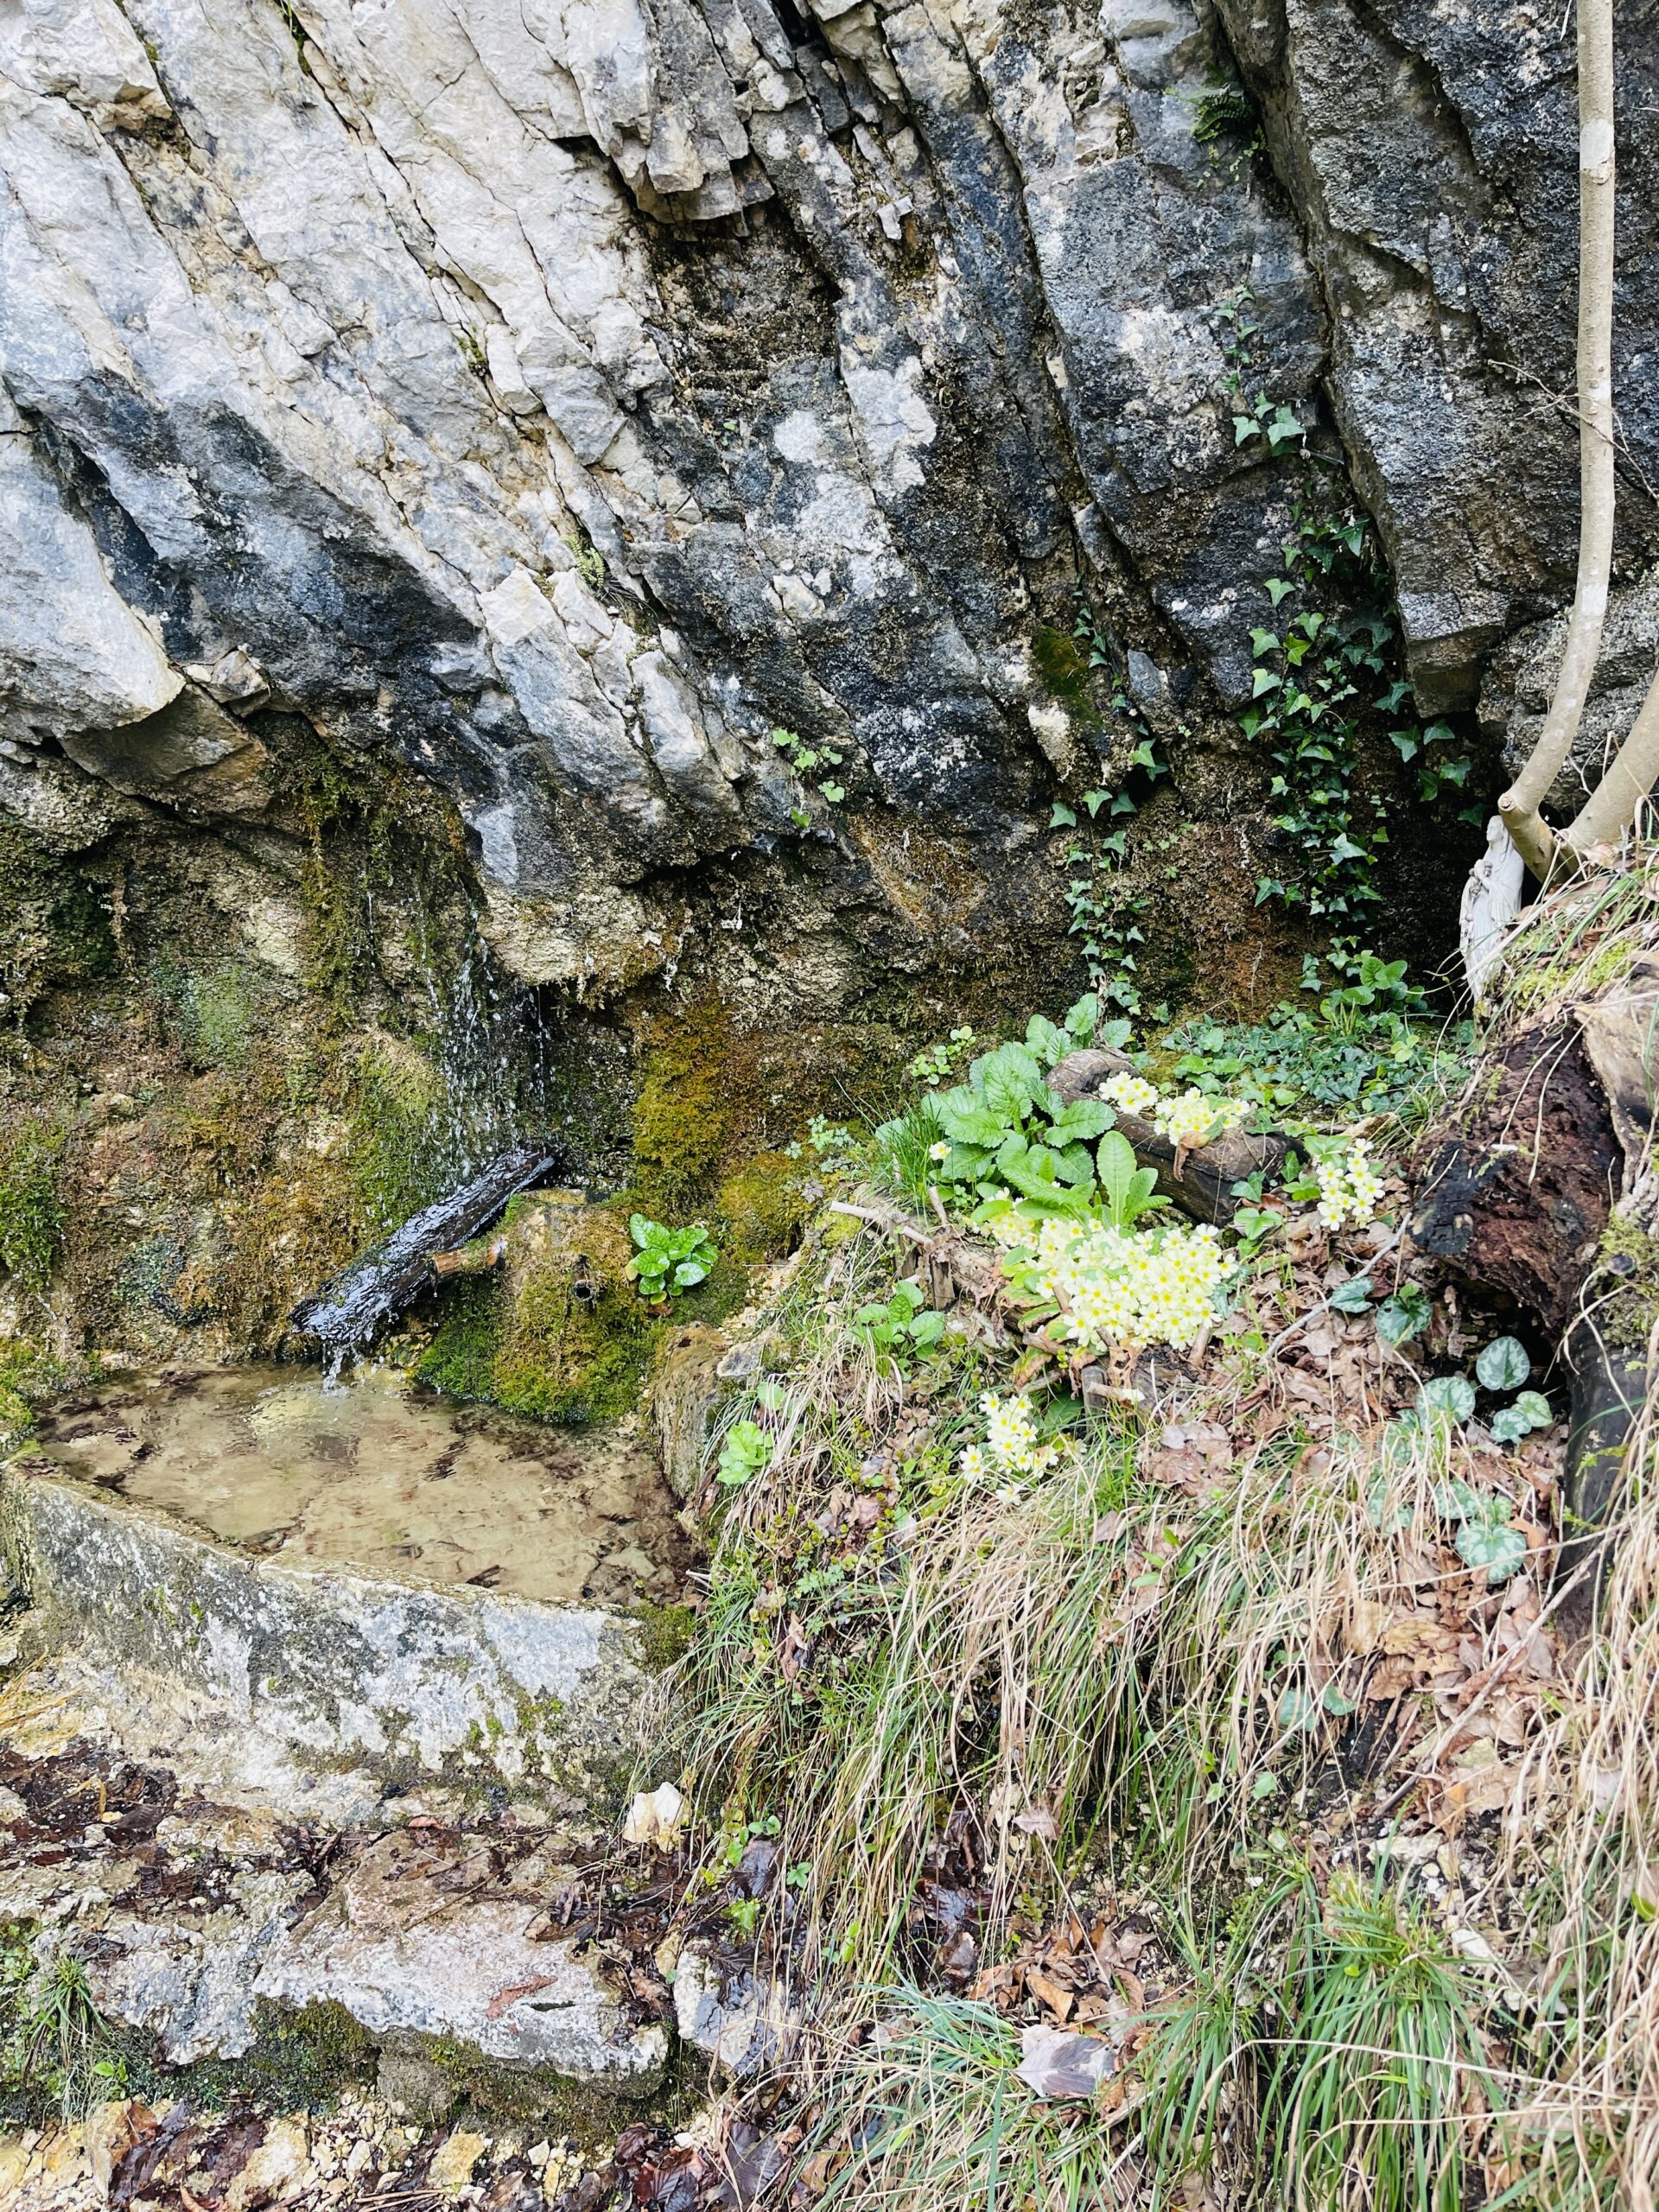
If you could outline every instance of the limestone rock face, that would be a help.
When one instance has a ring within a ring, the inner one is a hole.
[[[372,1846],[326,1902],[280,1937],[262,1961],[256,1985],[257,1995],[299,2006],[323,1999],[343,2005],[376,2039],[457,2037],[488,2059],[523,2066],[550,2066],[565,2075],[614,2088],[648,2087],[660,2071],[667,2054],[667,2031],[657,2022],[633,2026],[599,1968],[569,1940],[537,1940],[530,1931],[546,1918],[532,1901],[454,1897],[449,1867],[398,1833]]]
[[[21,0],[0,22],[0,703],[8,790],[67,760],[125,796],[245,823],[270,802],[262,717],[298,716],[339,751],[398,761],[454,809],[501,957],[524,980],[618,989],[666,967],[715,864],[800,855],[830,930],[892,965],[1038,927],[1027,855],[1058,772],[1094,779],[1109,741],[1049,687],[1037,640],[1078,575],[1121,645],[1150,721],[1219,764],[1193,784],[1229,819],[1252,645],[1300,481],[1291,446],[1237,437],[1235,408],[1266,392],[1353,479],[1396,571],[1409,671],[1425,709],[1471,705],[1491,647],[1566,596],[1577,515],[1570,388],[1575,188],[1571,27],[1509,0],[1105,0],[1091,11],[978,0],[814,0],[810,14],[752,0]],[[1659,50],[1652,0],[1622,10],[1618,404],[1630,452],[1626,549],[1655,551],[1659,388],[1640,368],[1659,334]],[[856,827],[772,740],[780,726],[833,748]],[[797,954],[798,992],[844,988],[844,951]]]

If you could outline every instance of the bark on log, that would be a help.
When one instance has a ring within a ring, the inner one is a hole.
[[[1232,1186],[1261,1169],[1276,1174],[1291,1147],[1288,1140],[1273,1132],[1254,1136],[1236,1129],[1228,1131],[1211,1144],[1190,1150],[1178,1163],[1176,1147],[1149,1122],[1118,1109],[1116,1124],[1142,1163],[1156,1171],[1159,1192],[1198,1220],[1218,1224],[1230,1220],[1237,1203],[1231,1195]],[[1100,1084],[1113,1074],[1135,1071],[1128,1054],[1107,1048],[1090,1048],[1071,1053],[1049,1074],[1049,1086],[1064,1103],[1097,1095]]]
[[[1504,1291],[1557,1336],[1568,1326],[1621,1183],[1625,1160],[1605,1096],[1587,1055],[1576,1014],[1568,1014],[1498,1048],[1478,1088],[1425,1147],[1429,1167],[1421,1179],[1411,1222],[1412,1241],[1466,1284]]]
[[[1618,1517],[1624,1502],[1626,1449],[1650,1388],[1648,1345],[1606,1342],[1590,1325],[1580,1322],[1568,1338],[1568,1356],[1573,1370],[1563,1485],[1567,1533],[1560,1548],[1554,1578],[1559,1586],[1588,1559],[1596,1559],[1595,1569],[1564,1608],[1563,1624],[1569,1634],[1584,1633],[1592,1623],[1603,1574],[1607,1527]]]
[[[565,1154],[543,1145],[518,1147],[499,1155],[466,1186],[417,1214],[294,1309],[289,1318],[296,1326],[333,1347],[362,1349],[432,1281],[432,1255],[464,1243],[488,1224],[512,1197],[560,1170]]]

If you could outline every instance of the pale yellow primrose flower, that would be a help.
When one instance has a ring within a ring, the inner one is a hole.
[[[1128,1233],[1103,1224],[1052,1221],[1044,1224],[1038,1239],[1039,1283],[1060,1308],[1058,1332],[1088,1348],[1160,1343],[1181,1349],[1192,1343],[1214,1313],[1213,1294],[1229,1269],[1215,1227],[1205,1224],[1187,1230],[1172,1227],[1147,1233]]]
[[[1318,1211],[1321,1221],[1330,1231],[1338,1230],[1350,1218],[1357,1227],[1372,1219],[1382,1186],[1369,1160],[1370,1140],[1357,1136],[1351,1141],[1346,1153],[1317,1160],[1313,1173],[1319,1194]]]
[[[1162,1100],[1153,1116],[1156,1127],[1179,1149],[1192,1150],[1242,1122],[1250,1109],[1248,1102],[1240,1099],[1209,1096],[1193,1086],[1177,1097]]]
[[[1098,1094],[1103,1100],[1116,1106],[1124,1112],[1143,1119],[1149,1119],[1160,1097],[1155,1085],[1133,1072],[1124,1071],[1113,1075],[1100,1085]]]

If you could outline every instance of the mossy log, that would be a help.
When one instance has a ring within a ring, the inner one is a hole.
[[[1578,1020],[1569,1012],[1496,1048],[1454,1116],[1427,1140],[1411,1222],[1412,1241],[1463,1283],[1506,1293],[1558,1338],[1570,1323],[1619,1189],[1624,1159],[1605,1092],[1588,1057]]]
[[[1659,962],[1640,958],[1624,979],[1592,1000],[1558,1007],[1549,1018],[1495,1047],[1455,1113],[1419,1148],[1424,1164],[1411,1219],[1412,1241],[1465,1285],[1508,1294],[1560,1341],[1573,1381],[1563,1488],[1568,1532],[1557,1566],[1557,1583],[1593,1559],[1624,1504],[1628,1446],[1649,1393],[1651,1343],[1659,1315],[1659,1266],[1652,1230],[1659,1203],[1651,1157],[1659,1081]],[[1573,1600],[1573,1620],[1588,1624],[1599,1571]]]
[[[1181,1152],[1150,1122],[1118,1108],[1116,1124],[1132,1146],[1139,1160],[1156,1172],[1158,1192],[1197,1220],[1217,1224],[1230,1220],[1236,1206],[1232,1186],[1262,1170],[1272,1175],[1281,1169],[1290,1147],[1289,1141],[1274,1131],[1255,1135],[1238,1129],[1229,1130],[1211,1143]],[[1048,1077],[1050,1088],[1064,1103],[1097,1095],[1100,1084],[1116,1073],[1135,1071],[1133,1063],[1126,1053],[1103,1047],[1077,1051],[1061,1060]]]
[[[433,1255],[463,1245],[489,1224],[512,1198],[563,1164],[563,1154],[543,1145],[526,1145],[504,1152],[462,1188],[421,1211],[291,1311],[292,1325],[329,1345],[350,1350],[363,1347],[431,1283]]]

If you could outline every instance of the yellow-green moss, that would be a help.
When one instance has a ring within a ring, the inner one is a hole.
[[[732,1026],[725,1009],[706,1005],[683,1016],[652,1024],[632,1115],[633,1194],[641,1210],[673,1220],[713,1199],[736,1104]]]
[[[66,1132],[63,1122],[41,1113],[21,1116],[0,1138],[0,1269],[26,1290],[39,1293],[47,1287],[61,1241],[65,1215],[60,1181]]]
[[[387,1038],[377,1040],[357,1055],[349,1089],[353,1168],[368,1225],[375,1234],[386,1232],[441,1194],[453,1177],[453,1162],[446,1157],[445,1082],[441,1071],[420,1049],[406,1041]]]
[[[632,2089],[581,2082],[546,2067],[520,2069],[485,2059],[473,2046],[455,2039],[433,2037],[421,2039],[421,2053],[442,2075],[456,2094],[461,2107],[489,2120],[530,2122],[550,2139],[571,2139],[584,2151],[608,2152],[623,2123],[646,2112],[669,2127],[683,2124],[707,2094],[707,2065],[696,2053],[677,2049],[662,2078]]]
[[[1038,627],[1033,639],[1033,659],[1047,689],[1078,720],[1088,724],[1097,723],[1101,718],[1090,695],[1090,670],[1087,655],[1081,643],[1068,631],[1045,626]]]
[[[810,1207],[802,1192],[796,1165],[783,1154],[770,1152],[759,1154],[721,1184],[716,1204],[722,1244],[734,1260],[753,1262],[785,1256],[798,1243]]]
[[[532,1418],[554,1422],[585,1422],[615,1418],[635,1404],[658,1325],[641,1304],[626,1269],[632,1249],[625,1224],[610,1209],[531,1198],[514,1209],[508,1228],[530,1250],[519,1252],[504,1279],[465,1277],[442,1294],[442,1319],[416,1367],[420,1379],[455,1396],[486,1401]]]
[[[1597,1328],[1609,1344],[1628,1345],[1645,1343],[1659,1311],[1659,1240],[1615,1213],[1609,1220],[1599,1245],[1591,1291]]]
[[[696,1633],[698,1616],[690,1607],[681,1605],[658,1605],[643,1600],[632,1610],[640,1630],[642,1658],[649,1669],[659,1673],[679,1660],[690,1648]]]

